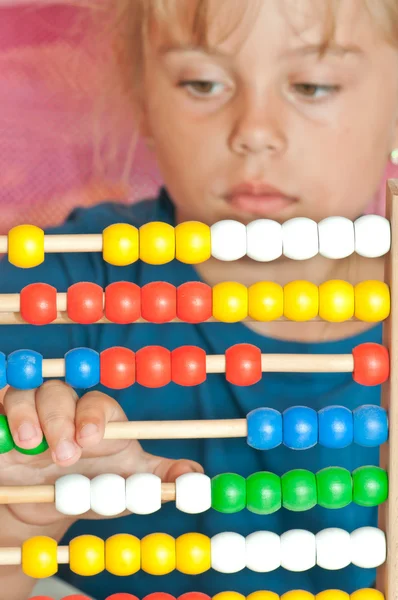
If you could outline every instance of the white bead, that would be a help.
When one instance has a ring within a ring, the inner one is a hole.
[[[317,565],[328,570],[336,570],[344,568],[351,564],[351,557],[350,534],[345,530],[337,528],[327,528],[316,534]]]
[[[391,243],[391,229],[389,221],[386,218],[379,215],[365,215],[360,217],[354,222],[355,238],[355,249],[356,253],[364,257],[373,258],[383,256],[390,251]]]
[[[90,510],[90,479],[80,474],[71,474],[60,477],[55,483],[55,507],[57,511],[65,515],[75,516],[84,514]]]
[[[361,568],[376,568],[382,565],[386,560],[386,540],[385,533],[381,530],[374,527],[362,527],[351,533],[351,547],[352,563]]]
[[[204,512],[211,508],[211,480],[209,476],[201,473],[186,473],[176,479],[176,505],[177,509],[183,512],[191,514],[196,514]]]
[[[304,260],[312,258],[318,254],[319,249],[318,226],[316,222],[311,219],[302,217],[287,220],[282,226],[283,250],[284,256],[294,260]]]
[[[125,489],[126,483],[124,478],[116,474],[104,474],[98,476],[91,480],[91,508],[96,514],[104,516],[114,516],[123,513],[126,509],[126,494]]]
[[[129,476],[126,480],[126,506],[129,511],[135,514],[146,515],[151,514],[161,509],[162,500],[161,479],[156,475],[149,473],[139,473]]]
[[[247,256],[256,261],[263,262],[269,262],[278,259],[282,254],[283,247],[282,244],[282,225],[278,222],[267,219],[261,219],[250,222],[246,227],[247,235]]]
[[[214,258],[223,261],[235,261],[245,256],[247,247],[246,238],[246,226],[238,221],[230,220],[224,220],[216,223],[211,226],[211,253]]]
[[[355,247],[354,225],[352,221],[344,217],[339,217],[329,217],[323,220],[318,224],[319,244],[319,253],[326,258],[335,259],[339,259],[347,257],[354,253]]]
[[[280,536],[275,533],[267,531],[259,531],[251,534],[246,537],[246,564],[247,568],[253,571],[263,573],[270,572],[277,569],[281,566],[281,547]]]
[[[287,570],[295,572],[302,572],[310,569],[314,567],[316,563],[316,550],[315,535],[309,531],[296,529],[285,532],[281,536],[281,566]]]
[[[231,574],[240,571],[246,567],[246,545],[245,538],[240,534],[232,532],[224,532],[211,537],[211,567],[218,572]]]

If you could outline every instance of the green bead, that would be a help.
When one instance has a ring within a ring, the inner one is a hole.
[[[42,441],[36,448],[30,449],[25,449],[21,448],[16,445],[15,444],[15,449],[19,452],[25,455],[37,455],[43,453],[49,448],[48,444],[46,440],[43,435],[43,439]]]
[[[297,469],[286,473],[281,477],[282,491],[282,503],[283,507],[291,511],[299,512],[308,510],[314,507],[317,503],[317,492],[316,479],[314,473],[301,469]]]
[[[251,475],[246,479],[247,495],[247,509],[252,512],[261,515],[269,515],[281,509],[281,482],[280,477],[275,474],[268,472],[259,472]]]
[[[369,507],[375,507],[385,502],[388,497],[388,475],[386,471],[376,466],[364,466],[355,470],[352,475],[353,479],[353,501],[360,506]]]
[[[212,508],[219,512],[228,514],[238,512],[244,509],[246,505],[246,479],[237,474],[226,473],[218,475],[212,479],[211,486],[212,504]]]
[[[316,473],[318,496],[318,504],[323,507],[329,509],[335,509],[342,508],[348,505],[352,502],[352,480],[351,473],[346,469],[338,467],[328,467]]]
[[[9,428],[8,421],[7,417],[4,415],[0,415],[0,454],[4,454],[7,453],[15,448],[15,445]]]

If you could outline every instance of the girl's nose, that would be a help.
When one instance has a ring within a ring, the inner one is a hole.
[[[281,101],[275,98],[263,101],[248,99],[241,101],[237,110],[237,114],[232,132],[230,138],[230,146],[233,152],[240,155],[256,154],[261,153],[276,155],[281,155],[286,151],[287,145],[287,138],[281,108]]]

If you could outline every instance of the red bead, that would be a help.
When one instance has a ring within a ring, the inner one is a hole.
[[[175,597],[167,593],[161,592],[157,592],[149,594],[142,599],[144,600],[176,600]]]
[[[171,380],[171,354],[169,350],[163,347],[157,346],[148,346],[141,349],[136,352],[136,381],[144,387],[153,388],[161,387],[167,385]]]
[[[31,597],[31,599],[29,600],[54,600],[53,598],[46,596],[34,596],[36,597]]]
[[[200,592],[188,592],[183,594],[178,597],[178,600],[211,600],[210,596]]]
[[[146,320],[153,323],[164,323],[172,321],[176,316],[176,288],[172,284],[165,282],[153,282],[143,286],[141,291],[142,313],[142,317]]]
[[[125,593],[117,593],[110,596],[108,596],[106,600],[137,600],[139,599],[135,596],[131,594]]]
[[[171,352],[171,363],[172,381],[177,384],[183,386],[195,386],[203,383],[206,379],[206,354],[204,350],[195,346],[183,346],[176,349]]]
[[[75,322],[81,324],[90,324],[99,321],[103,316],[103,291],[101,287],[95,283],[81,282],[73,285],[68,289],[67,296],[67,313],[70,319]]]
[[[248,386],[256,383],[262,378],[261,356],[261,352],[259,348],[250,344],[236,344],[226,350],[225,356],[226,362],[226,377],[227,381],[235,385],[242,386]]]
[[[124,389],[132,386],[135,382],[135,354],[131,349],[120,347],[112,347],[100,353],[100,381],[102,385],[112,389]]]
[[[210,286],[201,282],[188,282],[181,285],[177,288],[177,316],[181,321],[189,323],[200,323],[206,321],[212,317],[212,290]]]
[[[138,320],[141,316],[141,290],[139,286],[133,283],[124,281],[112,283],[105,288],[105,317],[111,322],[119,324],[129,324]]]
[[[73,595],[69,595],[63,598],[62,600],[91,600],[86,596],[78,594],[71,594]]]
[[[20,312],[23,319],[28,323],[35,325],[46,325],[52,323],[57,317],[57,291],[53,286],[43,283],[34,283],[23,288],[20,294]]]
[[[369,386],[375,386],[384,383],[388,379],[390,370],[389,361],[389,354],[387,349],[383,345],[368,342],[360,345],[353,349],[353,358],[354,362],[353,377],[354,381],[362,385]]]

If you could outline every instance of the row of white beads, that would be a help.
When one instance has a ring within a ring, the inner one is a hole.
[[[377,215],[363,215],[353,222],[345,217],[328,217],[318,223],[309,218],[299,217],[288,220],[282,224],[268,219],[255,220],[246,226],[238,221],[230,220],[219,221],[211,226],[211,252],[213,257],[222,261],[235,261],[246,255],[256,261],[265,262],[273,261],[283,255],[294,260],[307,260],[318,254],[331,259],[340,259],[348,257],[355,252],[364,257],[373,258],[383,256],[389,252],[391,244],[390,222],[385,218]]]
[[[91,480],[81,474],[72,474],[61,477],[55,482],[55,507],[61,514],[80,516],[90,510],[102,516],[116,516],[127,510],[133,513],[143,515],[154,513],[161,508],[162,498],[161,480],[157,475],[146,473],[139,473],[131,476],[126,479],[116,474],[106,474],[100,475]],[[211,509],[211,480],[207,475],[199,473],[187,473],[176,479],[176,503],[177,509],[190,514],[197,514]]]
[[[386,559],[386,542],[385,535],[380,529],[369,527],[363,527],[351,533],[341,529],[333,528],[326,529],[316,534],[303,530],[291,530],[284,533],[280,536],[272,532],[260,531],[253,533],[246,537],[236,533],[229,532],[221,533],[211,538],[211,566],[214,570],[224,573],[235,573],[245,568],[262,573],[269,572],[281,567],[289,571],[298,572],[306,571],[317,565],[323,569],[334,570],[345,568],[351,563],[361,568],[375,568],[383,564]]]

